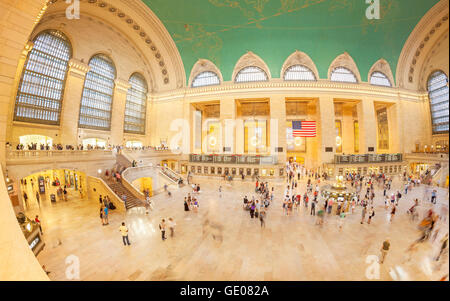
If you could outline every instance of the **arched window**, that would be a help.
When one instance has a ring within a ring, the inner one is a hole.
[[[291,66],[285,71],[284,76],[284,80],[287,81],[313,81],[317,80],[314,74],[308,67],[301,65],[295,65]]]
[[[112,103],[115,75],[116,73],[114,65],[111,59],[104,55],[100,54],[91,58],[89,63],[90,69],[86,76],[81,102],[79,121],[79,128],[89,128],[103,130],[109,130],[111,121]]]
[[[449,131],[449,96],[448,77],[441,71],[437,71],[432,73],[428,81],[428,88],[430,105],[433,131],[433,135],[434,134],[444,133]]]
[[[14,114],[14,120],[19,121],[57,125],[60,123],[60,114],[62,105],[64,86],[68,69],[68,63],[71,56],[71,47],[69,41],[64,34],[56,30],[50,30],[39,34],[34,40],[34,45],[27,58],[22,75],[16,98]]]
[[[135,73],[130,77],[129,82],[131,86],[129,90],[128,89],[125,111],[124,128],[124,132],[129,133],[145,134],[146,114],[147,92],[147,84],[145,79],[141,74]]]
[[[268,77],[265,71],[258,67],[254,66],[250,66],[242,69],[237,73],[235,80],[236,83],[255,82],[264,81],[268,81]]]
[[[373,85],[381,86],[392,87],[392,85],[390,81],[387,76],[384,73],[376,71],[372,73],[370,79],[370,84]]]
[[[337,67],[332,71],[330,79],[335,82],[340,82],[357,83],[357,79],[353,72],[348,69],[344,67]]]
[[[202,72],[195,77],[192,83],[192,88],[198,87],[215,85],[219,85],[220,84],[220,80],[216,73],[209,71],[204,71],[206,72]]]

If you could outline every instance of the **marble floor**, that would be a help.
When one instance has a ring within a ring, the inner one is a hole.
[[[421,244],[412,252],[407,252],[407,248],[419,235],[416,222],[411,222],[405,211],[412,205],[414,198],[425,199],[420,206],[421,215],[432,206],[428,200],[431,193],[426,186],[415,188],[402,198],[395,219],[390,224],[388,212],[384,208],[381,191],[377,190],[375,205],[376,214],[371,224],[360,224],[361,208],[357,207],[355,214],[346,218],[343,229],[339,232],[337,216],[326,216],[324,226],[316,226],[314,217],[302,207],[299,212],[290,216],[283,216],[282,199],[285,183],[273,183],[275,190],[275,199],[268,211],[265,228],[261,228],[258,220],[250,218],[248,211],[242,210],[242,199],[244,195],[251,196],[254,189],[254,182],[233,182],[232,184],[210,179],[193,179],[201,185],[202,190],[198,197],[200,205],[198,213],[183,211],[183,198],[191,190],[188,186],[178,189],[172,188],[172,197],[162,194],[154,197],[154,210],[147,216],[143,208],[135,208],[125,213],[110,212],[109,225],[103,227],[99,217],[97,200],[81,199],[77,192],[69,190],[69,201],[50,204],[49,200],[41,202],[41,206],[32,205],[26,213],[30,218],[39,213],[42,223],[46,248],[37,256],[40,263],[45,266],[51,280],[78,280],[73,268],[79,263],[79,280],[280,280],[298,281],[311,280],[353,280],[357,281],[376,280],[438,280],[448,274],[448,251],[439,263],[432,260],[439,250],[439,238],[448,232],[448,218],[437,225],[441,230],[436,240]],[[158,225],[161,218],[173,217],[177,224],[174,237],[162,242]],[[388,236],[391,242],[391,248],[383,265],[377,265],[374,260],[379,254],[382,243]],[[439,214],[441,207],[448,208],[448,189],[438,189],[438,204],[433,206]],[[131,246],[124,247],[118,227],[124,220],[129,228]],[[297,187],[300,192],[305,192],[305,180]],[[399,180],[395,178],[393,190],[402,186]],[[223,188],[222,196],[217,192],[220,184]],[[32,202],[34,193],[29,193]]]

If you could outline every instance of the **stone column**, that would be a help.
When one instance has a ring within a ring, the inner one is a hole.
[[[279,96],[274,96],[270,98],[270,122],[269,145],[269,151],[271,155],[277,156],[278,163],[285,164],[287,155],[286,122],[286,104],[285,97]],[[278,152],[277,149],[281,151],[282,152]]]
[[[145,136],[144,141],[145,141],[144,145],[147,146],[152,145],[152,126],[151,122],[153,106],[152,98],[152,94],[148,92],[146,100],[147,101],[146,106],[146,113],[145,132]]]
[[[343,153],[348,154],[353,154],[354,152],[354,127],[353,112],[352,105],[345,105],[345,103],[343,107],[342,128],[342,147]]]
[[[60,140],[63,145],[71,145],[76,146],[78,143],[78,125],[80,109],[80,104],[82,96],[85,78],[86,74],[90,69],[89,65],[76,59],[71,59],[69,62],[69,69],[67,75],[64,91],[64,96],[63,98],[60,125]]]
[[[404,148],[404,143],[402,143],[403,137],[401,130],[403,122],[402,114],[401,113],[402,109],[402,105],[401,101],[397,101],[397,103],[390,105],[387,109],[388,116],[389,136],[389,149],[390,153],[402,153]],[[413,150],[408,150],[411,151]]]
[[[116,79],[115,84],[113,100],[112,106],[111,129],[111,145],[121,145],[125,142],[123,140],[124,132],[124,119],[126,100],[128,90],[131,86],[127,80]]]
[[[222,135],[222,144],[223,148],[219,152],[226,154],[232,154],[236,152],[236,139],[237,135],[236,133],[237,127],[235,127],[236,113],[236,106],[234,98],[222,98],[220,101],[220,119]]]
[[[336,148],[336,142],[335,119],[334,102],[333,97],[329,96],[324,96],[319,98],[318,103],[318,117],[317,127],[321,143],[320,144],[320,161],[322,164],[327,163],[332,163],[334,159],[334,155]],[[327,147],[329,149],[327,152]]]
[[[357,105],[357,111],[359,123],[360,153],[363,154],[372,153],[376,153],[377,149],[377,122],[375,112],[374,103],[372,99],[367,98],[363,98]],[[369,147],[373,147],[373,151],[369,151]]]

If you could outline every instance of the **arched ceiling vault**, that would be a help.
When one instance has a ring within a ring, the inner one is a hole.
[[[161,91],[174,89],[184,87],[186,80],[183,63],[179,54],[178,49],[164,26],[151,10],[142,1],[114,0],[80,0],[80,15],[87,15],[103,21],[118,32],[121,32],[144,57],[144,59],[150,66],[152,84],[154,91]],[[64,14],[69,5],[63,0],[51,0],[48,8],[42,20],[43,21],[49,16],[56,14]]]
[[[381,18],[369,20],[365,14],[368,4],[361,0],[216,0],[141,0],[155,13],[165,26],[176,44],[183,60],[186,74],[190,74],[192,66],[200,59],[208,59],[220,69],[225,80],[231,80],[234,66],[241,56],[249,51],[257,53],[268,66],[272,75],[278,76],[286,59],[297,49],[307,54],[317,67],[320,78],[326,79],[329,66],[338,55],[347,52],[354,60],[362,76],[361,80],[366,81],[370,69],[381,57],[388,62],[392,71],[396,70],[399,57],[405,43],[413,29],[421,19],[439,0],[382,0],[380,10]]]

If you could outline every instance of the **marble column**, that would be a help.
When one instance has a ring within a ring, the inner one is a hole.
[[[374,103],[372,99],[367,98],[363,98],[357,105],[357,111],[359,123],[360,152],[362,154],[373,153],[377,153],[377,122],[375,112]],[[369,151],[369,148],[373,148],[373,151]]]
[[[237,137],[235,124],[236,114],[236,104],[234,98],[222,98],[220,101],[220,117],[222,141],[222,148],[219,152],[226,154],[234,154],[236,151],[236,137]]]
[[[152,126],[150,120],[153,108],[153,104],[152,99],[153,101],[152,94],[148,92],[146,100],[147,101],[146,106],[146,113],[145,132],[145,136],[144,141],[145,141],[144,145],[147,146],[152,145],[152,132],[151,134]]]
[[[353,154],[354,152],[354,126],[353,113],[353,109],[352,105],[348,105],[344,104],[343,108],[342,127],[342,147],[343,153],[348,154]]]
[[[124,144],[123,138],[124,136],[124,119],[126,100],[128,90],[131,86],[127,80],[116,79],[115,84],[113,100],[112,108],[111,127],[111,145],[120,145]]]
[[[320,161],[322,164],[327,163],[332,163],[334,159],[334,155],[336,148],[335,116],[334,103],[333,97],[329,96],[324,96],[319,98],[318,103],[318,116],[317,127],[321,142],[320,145]]]
[[[401,143],[402,139],[401,127],[403,123],[402,115],[401,112],[402,108],[402,104],[399,100],[397,103],[390,105],[387,109],[388,116],[389,136],[389,153],[403,153],[403,143]]]
[[[76,59],[71,59],[69,62],[69,69],[67,75],[64,91],[64,96],[62,104],[60,127],[60,140],[63,145],[71,145],[76,146],[78,143],[78,127],[80,108],[80,104],[82,96],[85,78],[86,74],[90,69],[89,65]]]
[[[269,146],[269,150],[270,154],[276,156],[279,163],[285,164],[287,155],[286,122],[286,104],[285,97],[281,96],[274,96],[270,98],[270,123]],[[282,152],[278,152],[278,150]]]

